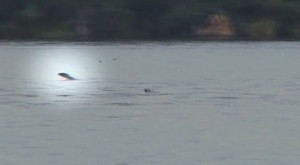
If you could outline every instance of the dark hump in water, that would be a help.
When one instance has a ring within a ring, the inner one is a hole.
[[[65,78],[69,80],[77,80],[75,78],[66,73],[58,73],[58,75]]]
[[[145,88],[144,91],[146,93],[150,93],[151,91],[149,88]]]

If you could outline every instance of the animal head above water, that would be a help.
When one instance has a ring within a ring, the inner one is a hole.
[[[77,80],[75,78],[66,73],[58,73],[58,75],[68,80]]]
[[[144,91],[146,93],[150,93],[151,91],[149,88],[145,88]]]

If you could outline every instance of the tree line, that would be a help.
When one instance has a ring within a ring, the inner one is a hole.
[[[195,27],[202,27],[208,24],[208,17],[213,14],[225,15],[231,19],[236,32],[235,38],[290,39],[300,39],[300,0],[253,0],[249,1],[239,0],[226,0],[222,1],[218,0],[0,0],[0,39],[77,39],[100,40],[129,39],[197,39],[202,37],[195,34]]]

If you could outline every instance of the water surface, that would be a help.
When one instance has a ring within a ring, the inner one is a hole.
[[[300,123],[299,113],[300,85],[300,69],[299,42],[187,42],[99,43],[33,42],[1,42],[0,47],[0,127],[1,131],[0,150],[0,163],[7,165],[41,165],[76,165],[89,164],[124,165],[139,164],[176,165],[187,164],[191,165],[208,164],[237,165],[258,164],[267,165],[298,164],[300,147],[298,140],[300,136],[297,127]],[[68,73],[79,80],[67,81],[57,76],[61,72]],[[145,88],[150,89],[151,93],[144,93]]]

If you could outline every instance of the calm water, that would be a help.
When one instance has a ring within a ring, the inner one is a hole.
[[[300,53],[300,42],[220,42],[126,43],[69,43],[23,42],[1,42],[0,48],[0,164],[13,165],[166,165],[298,165],[300,161],[300,135],[298,126],[300,125]],[[65,72],[78,79],[74,81],[66,81],[56,75],[61,72]],[[151,93],[144,93],[145,88],[151,89]]]

